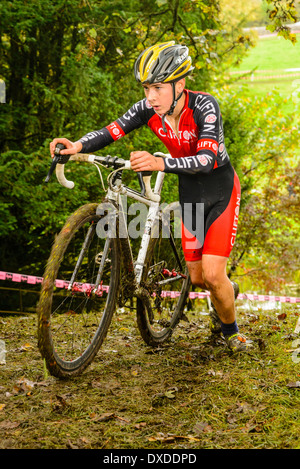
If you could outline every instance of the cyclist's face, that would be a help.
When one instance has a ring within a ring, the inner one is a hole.
[[[144,84],[143,86],[145,93],[145,95],[149,103],[158,114],[164,114],[168,112],[172,104],[173,100],[173,96],[172,85],[168,83],[157,83],[153,84]]]

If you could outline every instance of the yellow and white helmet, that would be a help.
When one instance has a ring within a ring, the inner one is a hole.
[[[136,80],[142,83],[146,83],[150,84],[157,83],[173,83],[185,77],[193,70],[191,57],[189,55],[189,50],[187,46],[175,44],[175,41],[163,42],[150,47],[140,54],[135,63],[134,71]]]

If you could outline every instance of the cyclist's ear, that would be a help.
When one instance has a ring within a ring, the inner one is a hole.
[[[179,80],[176,83],[176,91],[180,93],[184,90],[185,86],[185,78],[183,78]]]

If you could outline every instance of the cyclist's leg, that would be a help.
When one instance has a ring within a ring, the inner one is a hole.
[[[234,244],[237,228],[241,194],[239,179],[234,171],[233,173],[233,183],[231,191],[226,200],[222,199],[211,209],[206,219],[205,238],[202,251],[203,277],[209,291],[210,289],[213,306],[211,328],[213,332],[220,332],[222,324],[218,323],[217,315],[224,324],[231,324],[235,319],[235,310],[234,301],[237,296],[239,290],[238,285],[230,281],[226,272],[227,262]]]
[[[230,337],[238,333],[238,328],[236,322],[235,306],[234,301],[238,293],[238,288],[229,279],[226,273],[226,268],[229,256],[235,240],[239,209],[240,199],[240,183],[235,173],[234,176],[234,184],[231,196],[226,206],[222,206],[222,201],[213,208],[206,220],[206,233],[202,249],[196,238],[187,240],[183,235],[183,247],[192,282],[203,289],[203,284],[210,291],[213,305],[212,318],[212,324],[216,332],[222,331],[226,337]],[[248,349],[248,343],[238,341],[238,344],[234,343],[231,348],[243,350]],[[217,218],[216,213],[221,214]]]
[[[228,324],[235,322],[235,315],[234,292],[232,284],[227,275],[226,270],[228,258],[219,256],[203,254],[202,261],[202,275],[204,279],[204,282],[211,295],[211,300],[218,313],[219,317],[223,323]]]
[[[186,261],[192,284],[204,290],[208,289],[207,288],[203,278],[202,265],[202,259],[194,261]]]

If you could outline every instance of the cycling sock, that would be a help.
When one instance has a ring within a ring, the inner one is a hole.
[[[239,330],[236,320],[234,322],[230,324],[226,324],[222,322],[221,323],[221,329],[224,336],[229,336],[234,334],[238,332]]]

